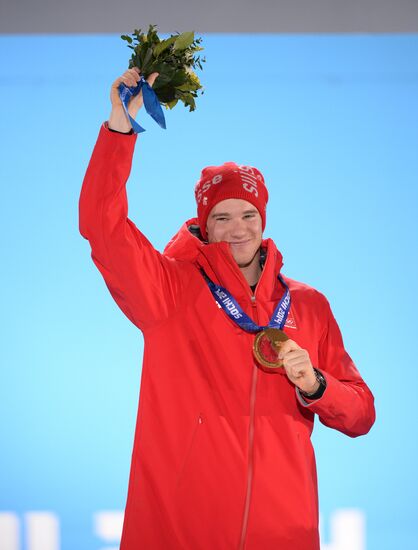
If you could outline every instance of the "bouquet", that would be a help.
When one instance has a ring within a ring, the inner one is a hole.
[[[160,73],[152,88],[161,104],[171,109],[181,100],[190,112],[196,109],[195,99],[200,90],[203,94],[202,86],[194,70],[198,68],[202,70],[202,63],[207,61],[196,54],[204,49],[200,46],[202,39],[194,37],[194,32],[177,33],[164,40],[160,39],[157,33],[155,25],[150,25],[147,33],[142,33],[140,29],[135,31],[130,35],[122,35],[121,38],[127,42],[129,47],[132,51],[129,68],[138,67],[145,80],[153,72]]]

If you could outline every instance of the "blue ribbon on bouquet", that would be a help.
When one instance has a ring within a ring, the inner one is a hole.
[[[125,112],[129,119],[135,133],[140,133],[145,131],[130,115],[128,111],[128,105],[131,98],[138,95],[142,88],[144,106],[146,111],[162,128],[166,129],[166,124],[164,114],[161,105],[155,92],[145,79],[142,75],[136,87],[129,87],[121,83],[118,89],[120,98],[122,102]]]

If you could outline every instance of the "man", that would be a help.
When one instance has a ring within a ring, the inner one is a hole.
[[[121,82],[133,87],[139,81],[139,71],[131,69],[113,83],[111,91],[112,109],[108,124],[103,124],[86,175],[80,199],[80,232],[90,241],[93,259],[116,302],[131,321],[143,332],[145,344],[139,406],[122,540],[120,550],[319,550],[316,466],[310,438],[315,412],[322,423],[353,437],[367,433],[375,420],[373,397],[344,348],[340,332],[325,297],[312,288],[281,275],[282,257],[271,239],[263,240],[268,194],[263,177],[256,168],[229,163],[204,169],[195,189],[199,217],[186,222],[161,255],[127,217],[126,185],[136,140],[116,92]],[[130,115],[135,117],[143,101],[139,94],[129,105]],[[271,340],[263,330],[268,326],[274,330]],[[157,73],[147,79],[152,87]]]

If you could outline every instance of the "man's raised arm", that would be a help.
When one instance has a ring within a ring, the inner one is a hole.
[[[85,176],[79,202],[80,232],[90,242],[93,261],[102,274],[111,293],[120,308],[135,325],[143,329],[162,319],[167,318],[175,305],[176,300],[180,294],[181,278],[177,263],[159,254],[128,217],[128,206],[125,186],[131,170],[132,159],[137,135],[122,135],[131,131],[131,125],[125,113],[118,94],[118,88],[121,83],[135,87],[140,77],[138,69],[130,69],[113,83],[111,89],[111,98],[112,108],[109,122],[102,126]],[[129,103],[129,111],[132,118],[136,116],[143,103],[142,91]],[[153,73],[147,80],[151,86],[159,73]]]

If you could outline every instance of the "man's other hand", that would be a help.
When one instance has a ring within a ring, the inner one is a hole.
[[[289,380],[301,390],[308,393],[313,393],[319,388],[320,384],[316,378],[314,369],[307,351],[303,349],[294,341],[290,339],[283,342],[280,349],[279,358],[283,360],[283,365]]]

